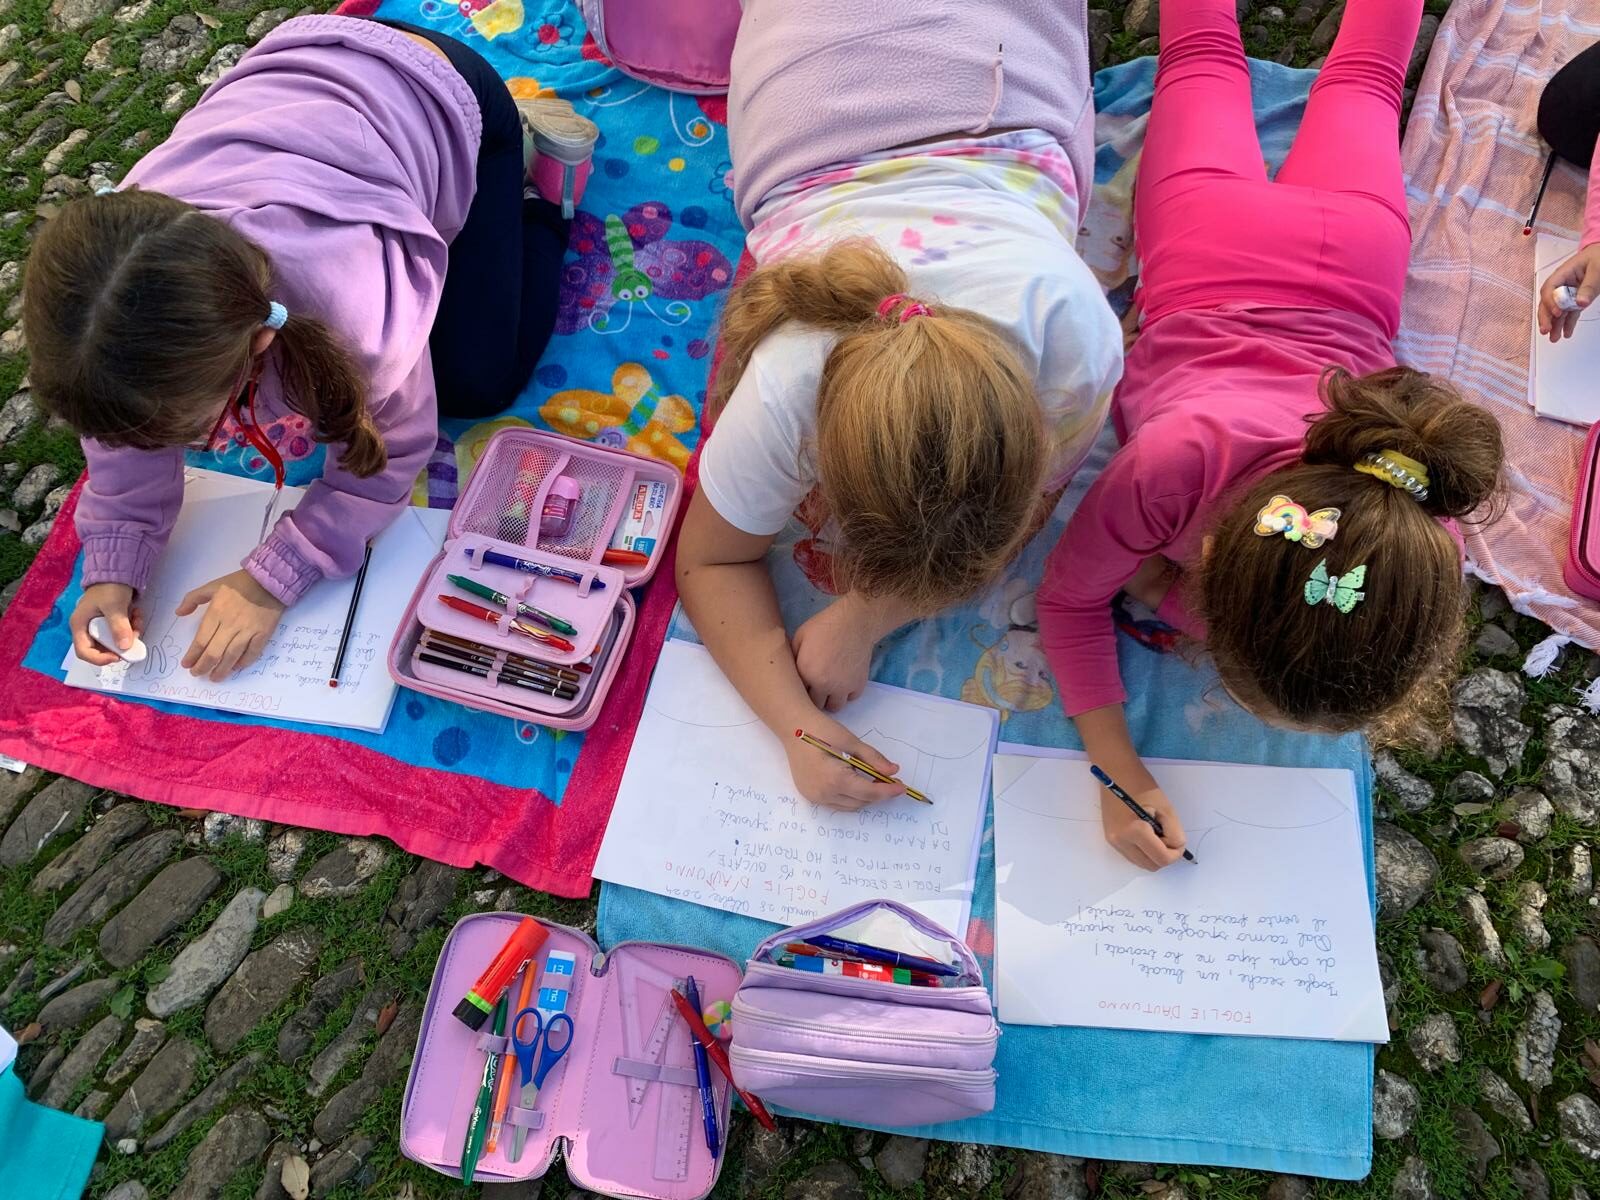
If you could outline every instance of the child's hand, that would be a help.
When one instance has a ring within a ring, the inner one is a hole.
[[[1547,335],[1552,343],[1574,335],[1582,310],[1587,309],[1600,292],[1600,243],[1583,247],[1554,271],[1541,287],[1538,316],[1540,333]],[[1563,311],[1556,301],[1555,291],[1562,286],[1576,287],[1579,310]]]
[[[1127,806],[1108,791],[1101,789],[1102,820],[1106,840],[1132,863],[1140,868],[1153,871],[1163,868],[1181,859],[1186,840],[1181,821],[1164,794],[1158,789],[1130,793],[1139,804],[1161,823],[1165,838],[1158,837],[1150,825],[1136,816]]]
[[[1155,554],[1143,560],[1133,576],[1124,584],[1123,591],[1154,613],[1160,609],[1172,587],[1179,579],[1180,569],[1163,555]]]
[[[784,737],[790,768],[796,787],[807,800],[822,806],[849,811],[894,798],[904,793],[905,785],[880,783],[788,732]],[[900,768],[853,735],[848,729],[819,713],[805,725],[805,731],[826,742],[839,751],[853,754],[888,776],[895,776]]]
[[[848,596],[834,602],[800,626],[791,639],[796,667],[813,703],[821,710],[836,711],[861,694],[868,681],[873,651],[880,634],[877,624]]]
[[[88,634],[88,623],[98,615],[105,618],[120,649],[127,649],[143,629],[143,614],[131,606],[134,592],[130,585],[116,583],[99,583],[85,589],[68,622],[76,654],[82,660],[96,666],[106,666],[121,660],[110,648],[104,649]]]
[[[285,606],[268,592],[246,571],[241,569],[188,592],[176,609],[177,616],[189,615],[202,605],[208,605],[194,640],[183,657],[181,665],[195,676],[206,676],[218,683],[237,670],[248,668],[260,655],[277,626]]]

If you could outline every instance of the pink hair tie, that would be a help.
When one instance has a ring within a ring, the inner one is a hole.
[[[881,319],[889,321],[898,305],[906,304],[899,316],[899,323],[903,324],[914,317],[932,315],[932,310],[920,301],[908,301],[909,297],[902,292],[887,297],[878,305],[877,316]]]

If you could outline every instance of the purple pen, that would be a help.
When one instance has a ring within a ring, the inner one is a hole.
[[[550,566],[493,550],[480,550],[469,547],[465,552],[469,559],[480,558],[485,564],[505,567],[533,575],[566,581],[580,586],[585,578],[578,572]],[[604,590],[606,585],[602,580],[595,578],[590,586],[594,590]]]

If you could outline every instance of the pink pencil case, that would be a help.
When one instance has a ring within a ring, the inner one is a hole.
[[[732,999],[740,980],[738,964],[723,956],[682,946],[629,942],[604,955],[583,932],[542,921],[549,935],[529,969],[535,971],[532,1004],[537,1005],[546,986],[568,991],[562,1007],[574,1022],[570,1048],[544,1081],[532,1110],[512,1105],[495,1150],[478,1159],[474,1181],[505,1182],[543,1177],[560,1149],[572,1184],[604,1195],[662,1200],[699,1200],[713,1190],[724,1155],[712,1156],[706,1144],[699,1091],[688,1029],[668,993],[693,975],[704,1005]],[[519,923],[522,914],[485,913],[466,916],[451,930],[435,970],[404,1095],[401,1118],[401,1153],[444,1175],[460,1178],[461,1154],[487,1055],[510,1053],[509,1038],[471,1030],[451,1012]],[[711,1071],[719,1134],[726,1140],[731,1091],[716,1070]],[[572,955],[571,972],[549,970],[552,951]],[[521,1154],[515,1163],[509,1157],[518,1125],[527,1131]],[[520,997],[520,975],[512,983],[511,1002]],[[512,1101],[518,1100],[520,1078],[513,1080]],[[523,1037],[532,1037],[532,1019],[524,1024]]]
[[[1590,599],[1600,599],[1600,510],[1600,455],[1600,423],[1591,427],[1583,449],[1569,537],[1569,555],[1563,571],[1565,582],[1573,591]]]
[[[632,638],[636,609],[629,590],[650,580],[662,559],[682,496],[682,478],[672,466],[624,451],[525,428],[498,432],[487,445],[452,514],[444,547],[419,582],[390,650],[389,671],[400,685],[477,708],[560,729],[585,730],[596,721]],[[578,674],[576,696],[547,695],[512,683],[508,656],[525,656]],[[491,660],[481,675],[424,661],[428,631],[480,645]],[[531,639],[514,628],[517,604],[533,605],[570,624],[577,632],[557,635],[572,644],[570,651]],[[580,575],[577,584],[483,561],[490,551]],[[506,596],[502,606],[450,584],[451,575],[473,580]],[[451,596],[495,613],[495,621],[481,620],[442,603],[440,596]],[[600,560],[614,540],[630,552],[624,565],[604,565]]]

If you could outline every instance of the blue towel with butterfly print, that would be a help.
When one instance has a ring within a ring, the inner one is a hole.
[[[910,1131],[917,1136],[1009,1146],[1094,1158],[1231,1166],[1346,1179],[1362,1178],[1371,1169],[1373,1047],[1357,1043],[1205,1036],[1104,1029],[1003,1026],[996,1108],[986,1116]],[[1040,645],[1033,597],[1048,554],[1085,489],[1116,448],[1108,428],[1047,526],[987,596],[903,630],[879,646],[872,677],[882,682],[995,707],[1001,713],[1003,741],[1040,746],[1079,746],[1073,727],[1063,716]],[[1146,614],[1119,605],[1119,659],[1130,696],[1128,719],[1142,750],[1151,756],[1349,769],[1356,778],[1369,837],[1372,779],[1366,744],[1359,736],[1320,737],[1269,728],[1227,700],[1211,670],[1169,653],[1174,635]],[[1147,58],[1099,72],[1095,80],[1097,123],[1096,192],[1078,246],[1120,310],[1125,310],[1137,276],[1129,254],[1132,186],[1150,103],[1155,61]],[[773,928],[761,922],[637,890],[604,884],[597,930],[603,947],[636,938],[702,946],[743,959]],[[1253,97],[1264,157],[1275,169],[1289,148],[1313,74],[1251,61]],[[793,629],[829,601],[810,587],[804,567],[811,532],[795,523],[779,539],[769,559],[787,624]],[[992,818],[984,837],[967,940],[993,979],[994,863]],[[680,616],[672,635],[693,640],[695,631]],[[1366,866],[1370,894],[1374,867],[1369,844]]]
[[[654,456],[683,469],[697,444],[713,320],[730,284],[745,239],[732,207],[724,99],[677,96],[626,77],[603,59],[574,5],[564,0],[380,0],[359,0],[342,11],[411,22],[461,40],[487,58],[518,98],[558,93],[597,123],[600,133],[592,177],[572,228],[555,334],[520,398],[507,412],[487,422],[444,421],[433,457],[414,490],[414,504],[449,509],[487,441],[502,427],[525,424]],[[314,726],[316,733],[376,750],[402,762],[538,792],[560,804],[585,739],[403,690],[383,734]],[[65,619],[79,590],[76,575],[44,623],[25,661],[29,668],[55,676],[70,647]],[[321,475],[324,450],[287,422],[268,431],[289,461],[289,483],[307,484]],[[249,447],[190,454],[193,466],[269,478],[267,464]],[[258,717],[156,705],[198,719],[234,725],[278,726]]]

